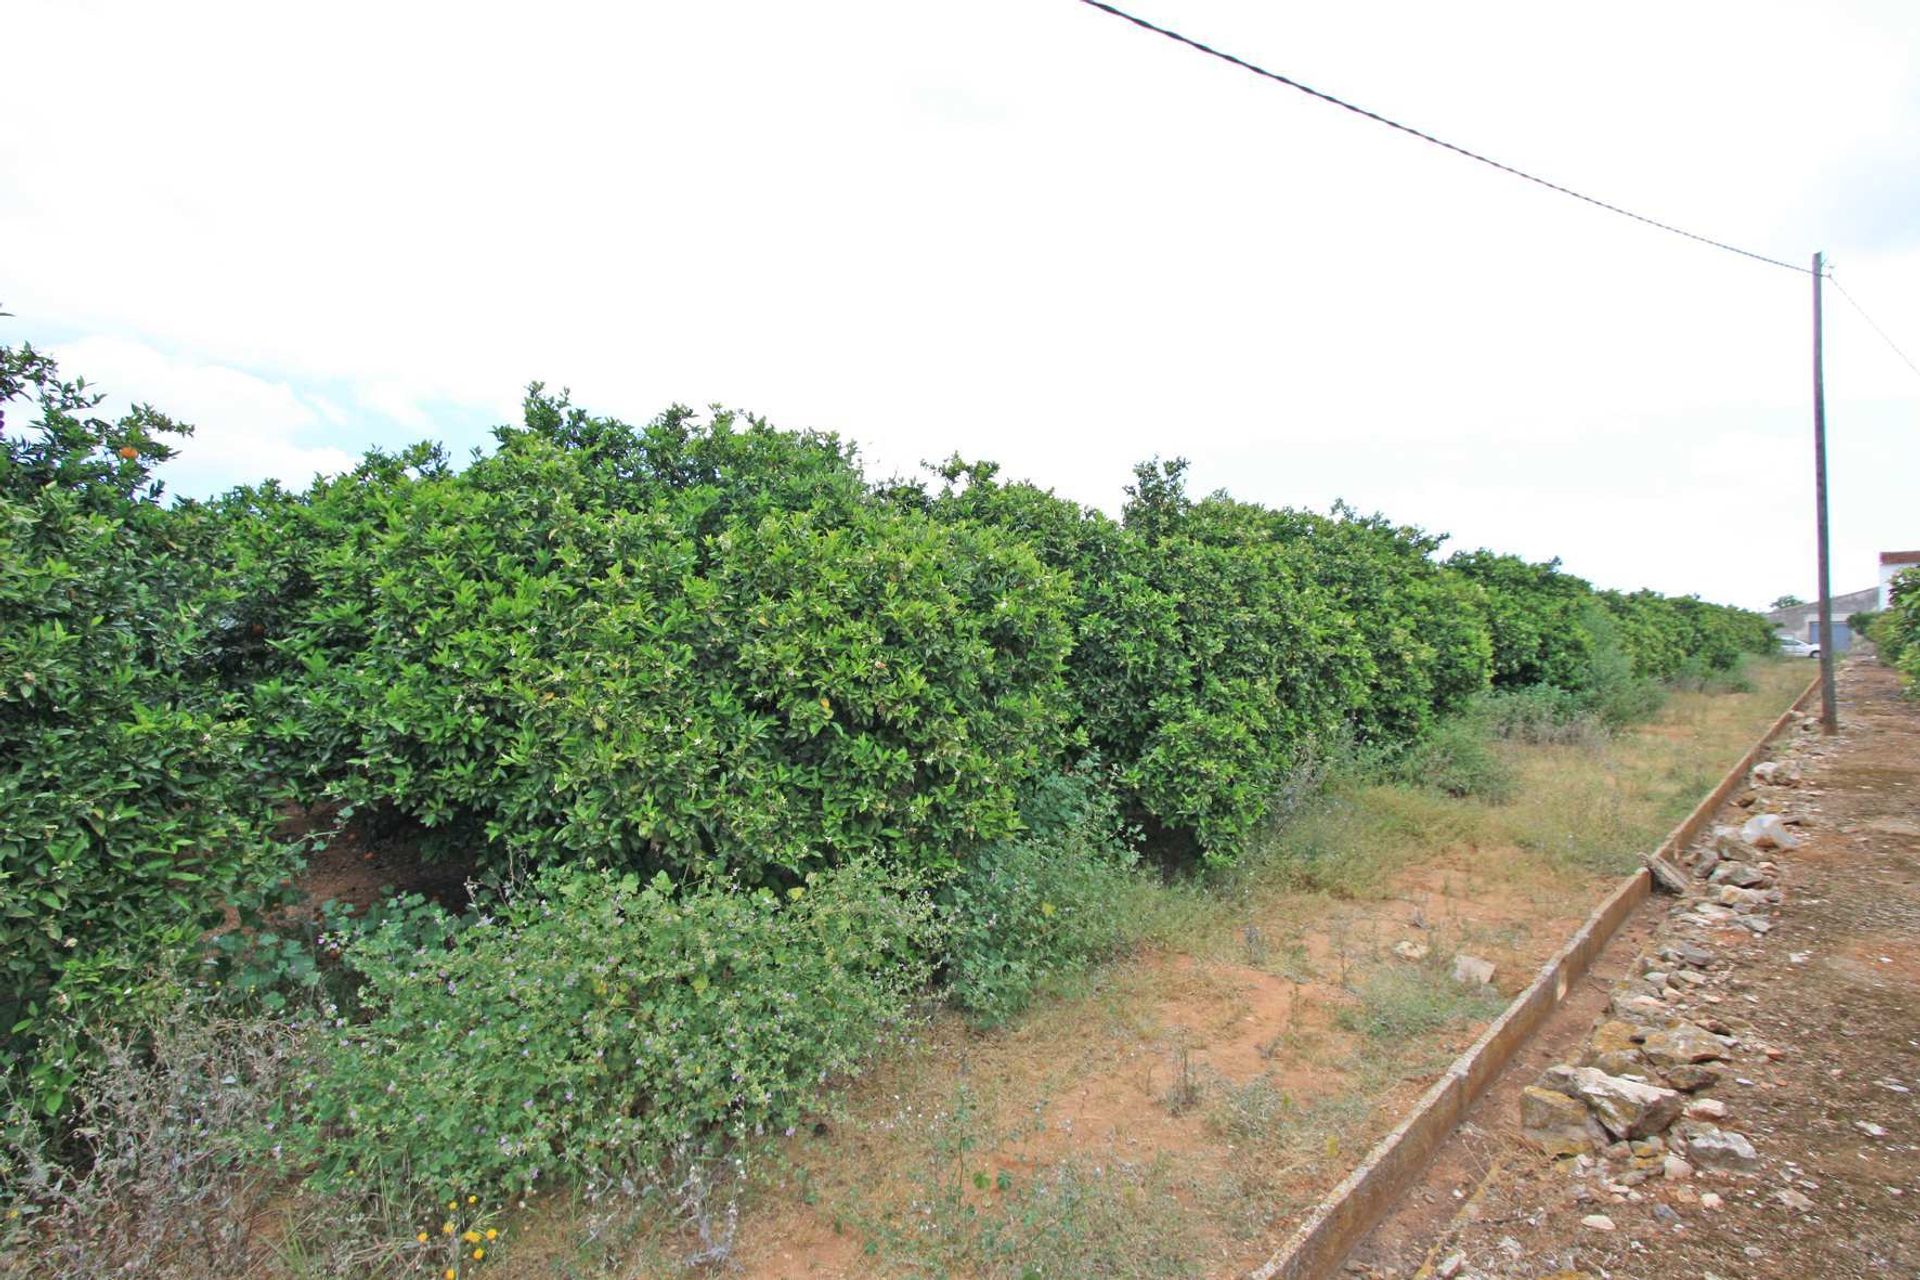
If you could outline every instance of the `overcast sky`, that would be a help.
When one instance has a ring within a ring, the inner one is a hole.
[[[958,452],[1113,511],[1137,459],[1187,455],[1196,489],[1321,510],[1337,498],[1480,546],[1550,557],[1603,586],[1655,588],[1751,605],[1813,591],[1809,278],[1691,243],[1513,180],[1064,0],[708,0],[695,4],[130,4],[10,0],[0,70],[0,342],[31,339],[119,397],[148,400],[200,427],[169,475],[181,494],[341,467],[367,446],[436,437],[464,453],[541,378],[597,411],[642,421],[670,403],[723,403],[852,437],[879,475]],[[1434,133],[1649,215],[1797,263],[1826,250],[1841,282],[1920,360],[1920,5],[1911,0],[1563,5],[1132,0],[1136,12]],[[1836,592],[1872,584],[1878,550],[1920,547],[1920,379],[1830,290],[1827,375]]]

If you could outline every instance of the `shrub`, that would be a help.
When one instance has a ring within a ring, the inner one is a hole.
[[[1617,625],[1610,614],[1595,601],[1583,605],[1581,625],[1588,638],[1584,661],[1575,686],[1583,704],[1608,728],[1616,729],[1651,718],[1665,701],[1665,690],[1655,679],[1637,672],[1630,654],[1620,640]]]
[[[543,871],[501,911],[435,945],[419,946],[417,930],[398,918],[347,948],[344,960],[358,979],[364,1022],[324,1026],[313,1036],[294,1106],[280,1120],[287,1148],[322,1188],[385,1183],[437,1196],[483,1188],[517,1194],[559,1176],[598,1186],[653,1182],[667,1165],[797,1125],[829,1077],[855,1069],[926,981],[932,909],[920,894],[864,864],[852,864],[779,894],[714,886],[676,890],[666,880],[574,866]]]
[[[1558,560],[1532,565],[1516,557],[1482,550],[1456,553],[1447,560],[1448,566],[1481,589],[1491,634],[1493,685],[1504,688],[1548,685],[1565,689],[1580,689],[1591,656],[1592,636],[1580,623],[1591,588],[1584,580],[1559,572]]]
[[[1085,771],[1046,780],[1022,807],[1029,829],[1021,835],[988,844],[978,851],[942,893],[946,924],[945,981],[950,1000],[984,1026],[999,1023],[1023,1010],[1048,978],[1072,972],[1126,941],[1125,909],[1134,857],[1123,841],[1115,799]]]
[[[62,381],[54,362],[29,347],[0,349],[0,406],[28,394],[38,401],[38,422],[0,437],[0,738],[0,880],[7,888],[0,916],[0,1043],[11,1066],[26,1071],[38,1107],[57,1113],[80,1069],[71,1027],[125,1008],[158,954],[188,942],[234,899],[249,894],[284,871],[286,855],[269,837],[272,819],[243,721],[212,679],[207,615],[219,597],[204,551],[205,526],[196,512],[164,510],[151,468],[173,454],[165,440],[186,430],[144,405],[112,423],[91,415],[100,398],[82,380]]]
[[[772,434],[755,433],[758,477],[728,473],[729,489],[632,469],[618,459],[653,436],[602,420],[592,431],[503,431],[501,452],[456,475],[429,465],[395,472],[375,458],[355,476],[315,488],[299,518],[323,543],[260,579],[257,600],[294,603],[279,673],[256,692],[262,731],[306,796],[391,807],[435,832],[440,846],[508,865],[593,857],[631,867],[782,882],[843,859],[870,854],[926,868],[951,867],[969,846],[1015,831],[1020,790],[1057,764],[1069,716],[1061,674],[1069,639],[1064,583],[1012,537],[870,504],[790,510]],[[539,425],[548,406],[531,401],[528,420]],[[752,501],[751,480],[776,496]]]
[[[0,1273],[80,1279],[116,1274],[184,1279],[258,1275],[259,1225],[280,1189],[278,1169],[249,1142],[277,1103],[289,1067],[294,1036],[285,1024],[210,1015],[172,990],[163,1012],[148,1025],[135,1018],[108,1030],[73,1088],[73,1150],[48,1136],[47,1127],[18,1107],[0,1119]],[[15,1273],[9,1260],[30,1260],[24,1273]]]
[[[1889,606],[1875,622],[1871,633],[1881,661],[1899,670],[1910,693],[1920,690],[1920,569],[1907,569],[1895,576],[1889,590]]]
[[[936,497],[895,488],[889,499],[955,521],[990,525],[1029,540],[1047,563],[1073,578],[1074,646],[1068,668],[1081,742],[1112,762],[1129,815],[1174,849],[1198,850],[1212,863],[1231,862],[1314,743],[1352,738],[1392,743],[1414,734],[1485,686],[1491,650],[1475,590],[1430,561],[1434,539],[1338,508],[1333,517],[1270,511],[1218,495],[1196,502],[1184,493],[1184,461],[1142,464],[1120,524],[1028,485],[998,483],[996,467],[953,460],[939,470],[948,487]]]
[[[1391,773],[1400,780],[1419,785],[1431,786],[1455,798],[1473,797],[1496,804],[1511,800],[1517,783],[1512,769],[1489,743],[1490,732],[1485,723],[1469,715],[1447,719],[1396,758]]]
[[[1495,737],[1536,744],[1592,742],[1606,730],[1581,697],[1573,692],[1545,685],[1492,689],[1475,702],[1473,713]]]

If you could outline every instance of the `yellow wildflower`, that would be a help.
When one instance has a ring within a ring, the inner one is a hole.
[[[481,1238],[480,1233],[474,1230],[470,1229],[463,1234],[462,1239],[469,1243],[478,1243]]]
[[[497,1229],[489,1228],[485,1233],[485,1237],[489,1242],[497,1239],[499,1233]]]
[[[455,1226],[453,1222],[449,1221],[442,1224],[442,1234],[451,1236],[455,1230]]]
[[[476,1247],[472,1252],[472,1258],[477,1261],[485,1257],[485,1248]]]
[[[467,1198],[467,1203],[470,1205],[477,1204],[478,1197],[474,1194],[470,1194]]]
[[[416,1240],[422,1244],[428,1242],[430,1238],[428,1233],[424,1230],[417,1233]]]

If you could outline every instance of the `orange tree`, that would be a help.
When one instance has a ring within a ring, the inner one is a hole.
[[[112,421],[94,414],[101,398],[80,379],[63,380],[53,359],[25,345],[0,348],[0,409],[25,401],[38,410],[34,421],[0,427],[0,753],[0,1035],[40,1109],[58,1113],[77,1074],[79,1029],[139,998],[156,955],[192,942],[230,901],[277,877],[282,866],[242,718],[212,677],[209,620],[221,611],[199,511],[163,509],[152,469],[174,453],[167,441],[187,430],[146,405]]]

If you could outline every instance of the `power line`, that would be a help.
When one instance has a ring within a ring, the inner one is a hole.
[[[1333,105],[1518,178],[1647,225],[1754,260],[1803,274],[1811,274],[1810,269],[1751,251],[1653,219],[1561,185],[1419,130],[1265,68],[1129,13],[1101,0],[1080,0],[1085,4],[1162,36]]]
[[[1886,343],[1916,374],[1920,374],[1920,366],[1899,347],[1892,338],[1865,310],[1848,292],[1833,275],[1829,274],[1826,278],[1854,308],[1868,324]]]

